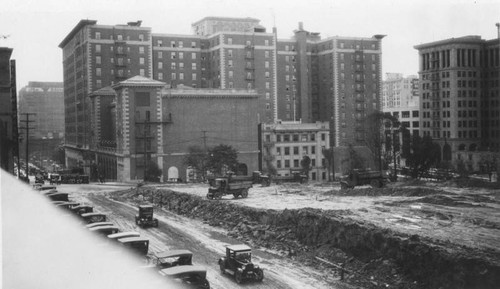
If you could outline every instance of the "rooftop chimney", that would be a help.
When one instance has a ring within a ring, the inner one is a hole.
[[[299,30],[303,30],[303,22],[299,22]]]

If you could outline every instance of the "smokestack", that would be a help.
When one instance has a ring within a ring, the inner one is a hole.
[[[299,22],[299,30],[303,30],[303,22]]]

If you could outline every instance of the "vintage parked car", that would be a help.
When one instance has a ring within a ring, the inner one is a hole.
[[[98,226],[88,229],[92,232],[94,232],[104,236],[108,236],[108,235],[117,233],[119,232],[119,228],[115,226],[109,225],[107,226]]]
[[[126,247],[127,247],[133,250],[134,252],[144,256],[147,255],[149,247],[149,239],[148,239],[141,237],[130,237],[126,238],[121,238],[117,240]]]
[[[82,219],[87,223],[89,224],[99,222],[105,222],[106,220],[106,214],[95,212],[91,212],[93,213],[87,213],[81,214]]]
[[[210,287],[209,281],[206,278],[206,269],[201,266],[195,265],[181,265],[160,270],[160,274],[167,277],[171,280],[176,281],[182,283],[181,288],[186,288],[209,289]]]
[[[111,240],[117,240],[123,238],[135,237],[139,237],[141,233],[130,231],[127,232],[120,232],[113,234],[108,235],[107,237]]]
[[[154,227],[158,227],[158,219],[154,218],[153,217],[153,206],[151,205],[140,205],[138,206],[139,212],[139,214],[135,216],[135,221],[138,226],[143,227],[153,226]]]
[[[192,252],[188,250],[182,249],[180,250],[176,250],[164,251],[159,253],[155,253],[153,257],[153,261],[158,268],[162,269],[168,268],[182,265],[192,265]]]
[[[85,225],[85,227],[89,229],[101,226],[110,226],[115,225],[111,222],[95,222],[97,223],[93,223]]]
[[[218,262],[220,267],[221,273],[226,274],[233,275],[237,283],[241,283],[246,280],[251,280],[262,281],[264,277],[263,270],[256,265],[251,262],[251,249],[248,245],[240,244],[238,245],[231,245],[226,247],[226,256],[220,258]]]
[[[70,210],[75,207],[80,205],[80,203],[71,201],[67,201],[69,202],[62,202],[55,205],[58,207],[63,208],[69,210]]]
[[[70,208],[72,209],[70,210],[76,214],[81,216],[83,214],[88,213],[92,213],[93,211],[93,207],[88,205],[80,205],[78,206]]]
[[[58,192],[56,190],[56,192],[45,194],[45,195],[53,201],[63,201],[68,202],[69,200],[69,195],[68,193]]]

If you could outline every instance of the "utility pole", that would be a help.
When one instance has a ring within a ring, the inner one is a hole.
[[[204,152],[205,158],[208,154],[207,147],[207,143],[206,141],[207,137],[206,135],[207,131],[203,130],[202,132],[203,134],[203,138],[204,148]],[[204,165],[205,167],[205,159],[204,157],[202,161],[203,163],[202,168],[203,170],[202,175],[204,180],[206,177],[206,171]]]
[[[26,129],[26,145],[25,152],[26,172],[25,170],[26,176],[26,181],[30,182],[29,181],[28,177],[29,173],[29,130],[30,128],[33,129],[33,127],[30,127],[30,123],[34,122],[34,120],[30,120],[30,115],[36,115],[36,113],[20,113],[26,117],[26,119],[24,120],[20,120],[21,123],[22,121],[25,125],[25,127],[21,127],[21,129]]]

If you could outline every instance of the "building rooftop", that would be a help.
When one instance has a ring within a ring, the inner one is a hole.
[[[211,20],[228,21],[232,21],[251,22],[255,22],[257,25],[260,21],[260,20],[255,18],[247,17],[243,18],[233,17],[225,17],[207,16],[209,17],[205,17],[200,20],[193,23],[192,24],[192,25],[196,25],[204,21]]]
[[[432,42],[416,45],[413,47],[418,50],[438,46],[449,44],[456,44],[461,43],[465,44],[476,43],[476,44],[485,42],[485,40],[481,39],[481,36],[473,35],[468,35],[470,36],[466,36],[455,38],[451,38]]]
[[[265,125],[265,129],[269,129],[279,131],[297,131],[304,130],[302,131],[321,130],[329,130],[329,122],[304,123],[298,122],[280,122],[282,123],[268,124]]]
[[[120,82],[112,86],[112,88],[116,88],[122,86],[165,86],[166,84],[167,83],[148,78],[143,76],[138,75],[125,80]]]

